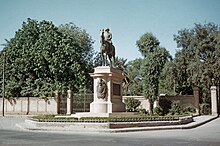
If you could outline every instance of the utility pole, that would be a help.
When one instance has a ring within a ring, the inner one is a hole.
[[[5,61],[6,57],[5,56],[5,52],[3,52],[3,78],[2,91],[2,102],[3,100],[2,109],[2,116],[6,115],[5,114],[4,108],[5,102],[4,103],[5,97]]]

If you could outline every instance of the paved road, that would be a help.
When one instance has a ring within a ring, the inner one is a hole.
[[[125,133],[84,133],[62,132],[51,132],[43,131],[45,132],[30,131],[26,131],[22,130],[15,126],[16,123],[20,123],[24,121],[24,118],[6,118],[0,117],[0,146],[40,146],[60,146],[65,145],[70,146],[149,146],[197,146],[220,146],[220,118],[206,124],[197,128],[188,130],[174,130],[152,131],[133,132]]]

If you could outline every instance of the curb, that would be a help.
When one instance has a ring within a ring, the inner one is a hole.
[[[219,115],[215,116],[202,122],[200,122],[196,124],[189,126],[183,126],[182,129],[192,129],[200,126],[212,121],[213,120],[217,119],[219,116],[217,116]]]
[[[198,127],[218,118],[220,116],[209,116],[205,117],[199,116],[196,119],[196,121],[185,125],[173,125],[163,126],[145,127],[139,127],[125,128],[109,129],[91,128],[80,128],[68,126],[66,127],[58,127],[54,125],[54,127],[51,123],[51,125],[47,127],[48,126],[41,127],[36,124],[32,122],[30,125],[30,123],[16,124],[17,127],[19,127],[24,130],[37,131],[58,131],[62,132],[66,131],[71,132],[95,132],[114,133],[130,132],[147,131],[162,130],[166,130],[185,129],[192,129]]]

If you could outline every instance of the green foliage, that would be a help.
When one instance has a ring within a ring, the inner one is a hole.
[[[173,66],[172,71],[173,72],[172,77],[176,82],[176,92],[179,94],[191,94],[193,86],[199,86],[201,93],[201,98],[203,103],[210,103],[210,86],[212,85],[211,80],[215,78],[215,84],[219,83],[220,75],[220,65],[219,67],[220,59],[220,29],[218,26],[212,23],[202,25],[200,24],[195,24],[194,28],[180,30],[177,35],[174,36],[174,40],[177,42],[177,46],[182,49],[176,53]]]
[[[194,107],[190,106],[189,106],[183,109],[183,111],[184,114],[191,114],[196,113],[196,109]]]
[[[155,50],[159,45],[160,43],[158,39],[155,36],[154,37],[152,33],[145,33],[145,34],[140,37],[140,38],[136,43],[137,47],[138,45],[139,50],[144,57],[147,57],[149,53],[154,52],[155,52]]]
[[[148,111],[144,108],[141,106],[139,106],[137,110],[139,113],[139,114],[144,115],[149,115]]]
[[[125,99],[126,111],[131,112],[136,112],[139,110],[137,108],[139,107],[141,103],[138,99],[132,98],[127,98]]]
[[[156,37],[154,37],[152,33],[147,33],[140,37],[140,38],[136,43],[137,47],[138,45],[139,50],[144,57],[141,68],[141,74],[140,74],[142,77],[143,92],[142,92],[145,97],[150,100],[151,104],[157,98],[159,91],[159,85],[161,73],[163,69],[165,64],[169,61],[170,56],[167,50],[166,49],[159,46],[160,42],[158,41]]]
[[[165,64],[163,69],[162,70],[159,81],[159,94],[175,95],[176,95],[175,89],[176,87],[175,80],[173,79],[173,75],[171,74],[173,74],[172,70],[173,66],[173,61],[171,61],[173,60],[169,61]]]
[[[156,51],[149,54],[148,53],[148,57],[144,58],[143,63],[142,70],[143,84],[143,90],[145,97],[154,101],[158,95],[159,91],[159,83],[160,75],[162,71],[165,64],[168,60],[169,53],[167,52],[165,48],[158,48],[154,50]]]
[[[173,103],[169,100],[165,98],[160,98],[159,101],[159,106],[161,110],[161,115],[167,115],[168,114],[170,109],[171,109],[171,104]]]
[[[200,110],[201,114],[207,115],[211,113],[211,108],[209,104],[207,103],[202,103],[200,106]]]
[[[102,65],[102,61],[100,53],[96,52],[94,55],[93,62],[93,67],[97,67]]]
[[[55,117],[55,115],[41,115],[37,116],[31,117],[33,118],[31,119],[39,122],[84,122],[88,123],[93,122],[99,123],[110,122],[137,122],[154,121],[178,121],[180,116],[145,116],[147,115],[141,116],[123,116],[105,117],[83,117],[79,119],[75,118],[69,118]]]
[[[180,101],[174,101],[173,103],[172,101],[171,108],[169,111],[169,115],[181,115],[183,111],[183,110],[180,104]]]
[[[162,110],[162,109],[159,105],[157,108],[156,106],[153,110],[153,114],[159,116],[163,115]]]
[[[127,74],[127,63],[126,65],[127,59],[116,57],[115,60],[115,66],[114,64],[115,68],[116,68],[122,71],[123,71],[124,74]]]
[[[195,113],[196,113],[196,109],[194,107],[190,106],[183,108],[182,107],[180,104],[180,101],[175,101],[171,102],[171,101],[165,98],[160,98],[159,102],[159,106],[153,109],[154,115],[164,116],[167,115],[189,115]]]
[[[132,61],[129,61],[127,67],[127,71],[128,83],[126,85],[126,94],[131,95],[135,96],[134,95],[138,96],[142,95],[143,89],[142,84],[141,80],[142,81],[141,73],[142,59],[139,58]]]
[[[115,68],[121,70],[124,77],[122,86],[123,88],[123,95],[127,95],[128,89],[129,84],[130,86],[131,79],[128,73],[128,64],[126,63],[127,61],[127,59],[117,57],[115,58],[115,62],[114,64]]]
[[[52,22],[46,21],[39,21],[29,19],[22,24],[22,28],[18,30],[13,38],[8,43],[4,50],[7,54],[6,75],[6,96],[51,96],[52,92],[56,90],[63,91],[69,89],[78,90],[80,85],[89,86],[91,82],[91,79],[88,73],[92,71],[93,62],[92,61],[93,53],[91,37],[85,31],[71,23],[59,26],[60,27],[55,26]]]

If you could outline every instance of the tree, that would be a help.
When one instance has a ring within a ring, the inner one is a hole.
[[[126,64],[127,60],[127,59],[117,57],[115,58],[115,62],[114,64],[115,68],[116,68],[122,71],[123,76],[124,76],[122,88],[123,92],[123,95],[126,95],[127,93],[127,87],[129,83],[130,80],[128,75],[127,66],[127,62]]]
[[[190,94],[193,86],[197,86],[201,89],[203,103],[210,103],[210,88],[212,79],[215,79],[215,84],[219,83],[220,71],[219,62],[220,58],[219,54],[220,46],[219,48],[220,40],[220,28],[216,25],[212,23],[202,25],[197,23],[192,29],[184,29],[179,31],[177,36],[175,34],[174,39],[177,43],[177,47],[182,48],[179,52],[178,51],[174,60],[175,68],[172,69],[176,77],[178,87],[176,91],[178,93],[186,94]]]
[[[129,61],[127,66],[128,78],[129,79],[127,84],[126,86],[127,90],[126,88],[126,93],[130,95],[138,95],[138,96],[142,95],[143,91],[142,82],[141,72],[142,60],[144,59],[139,58],[132,61]]]
[[[151,104],[157,98],[159,91],[159,81],[161,73],[167,61],[170,56],[168,52],[165,48],[160,47],[159,44],[160,44],[156,37],[154,37],[152,33],[147,33],[140,37],[140,38],[136,43],[139,48],[139,50],[144,57],[142,64],[142,68],[141,75],[143,79],[143,93],[146,98],[150,100]]]
[[[71,23],[59,26],[60,27],[55,26],[52,22],[46,21],[39,21],[28,19],[27,22],[23,22],[22,28],[18,30],[13,38],[8,43],[8,44],[1,53],[5,51],[7,55],[6,76],[6,89],[7,96],[47,96],[51,95],[52,91],[58,90],[63,91],[69,88],[77,91],[82,86],[88,86],[90,83],[90,77],[88,73],[92,71],[92,61],[93,51],[92,44],[93,42],[90,36],[85,31]]]
[[[141,51],[142,56],[147,57],[149,53],[154,52],[157,47],[158,47],[160,43],[158,39],[154,36],[153,35],[152,33],[145,33],[145,34],[141,36],[139,40],[137,40],[136,45],[138,46],[140,53]]]
[[[174,64],[172,59],[171,61],[166,62],[166,64],[165,64],[163,69],[162,69],[159,81],[159,94],[163,94],[174,95],[176,94],[175,89],[176,91],[176,85],[175,81],[176,82],[174,74],[172,71],[172,68],[174,68]]]

